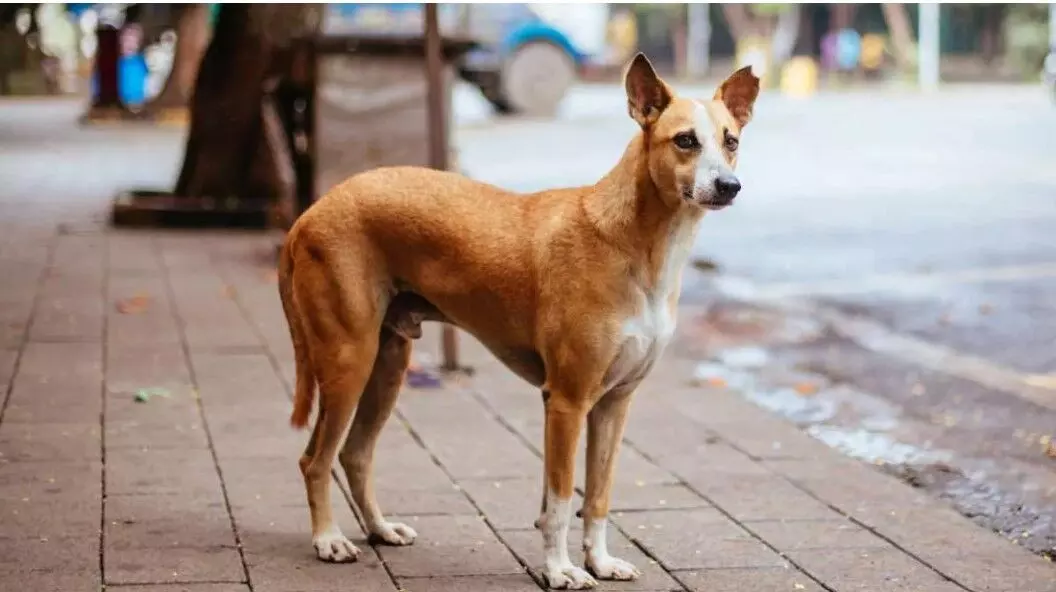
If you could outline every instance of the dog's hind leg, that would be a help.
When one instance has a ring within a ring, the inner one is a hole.
[[[359,551],[343,534],[333,519],[330,495],[332,465],[368,379],[377,354],[381,317],[376,295],[368,293],[350,293],[344,290],[335,290],[323,267],[316,262],[298,268],[294,289],[311,343],[311,360],[319,388],[319,416],[311,439],[300,464],[304,477],[312,523],[313,543],[320,560],[338,562],[355,561]],[[369,282],[363,282],[360,286],[370,286]]]
[[[371,375],[355,415],[351,429],[339,456],[339,461],[345,471],[354,501],[361,512],[368,533],[372,539],[391,545],[408,545],[414,542],[417,533],[407,525],[386,521],[377,503],[374,488],[373,461],[377,441],[386,422],[395,406],[406,369],[409,365],[412,346],[411,338],[384,327],[381,332],[379,349]]]

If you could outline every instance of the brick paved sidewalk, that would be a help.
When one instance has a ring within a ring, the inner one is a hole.
[[[307,435],[287,428],[292,356],[267,258],[270,243],[258,236],[99,232],[64,234],[8,227],[0,237],[0,378],[6,396],[0,429],[0,589],[75,592],[108,588],[141,592],[168,591],[525,591],[538,589],[541,538],[532,528],[540,495],[542,418],[539,397],[466,338],[463,355],[479,370],[474,378],[439,390],[407,390],[379,448],[379,498],[386,513],[412,524],[421,535],[412,547],[367,549],[357,565],[327,565],[314,559],[302,481],[296,463]],[[668,357],[636,400],[618,473],[610,546],[643,569],[638,583],[604,583],[602,589],[636,591],[776,592],[784,591],[1054,592],[1055,566],[978,527],[945,506],[863,464],[849,460],[730,392],[688,386],[689,365]],[[334,498],[346,532],[355,532],[355,518],[345,497]],[[439,341],[435,330],[419,343],[418,352],[430,352]],[[143,388],[165,389],[141,402],[134,399]]]

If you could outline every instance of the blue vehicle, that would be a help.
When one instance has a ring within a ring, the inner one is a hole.
[[[481,46],[467,54],[458,67],[460,76],[480,89],[485,98],[500,112],[534,115],[548,115],[553,113],[584,66],[602,62],[605,56],[608,9],[606,4],[516,4],[441,4],[439,11],[440,28],[443,34],[459,33],[477,41]],[[325,25],[328,32],[418,33],[422,30],[422,4],[332,4]]]

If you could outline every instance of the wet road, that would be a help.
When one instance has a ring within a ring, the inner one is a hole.
[[[707,314],[684,317],[677,353],[702,360],[701,372],[743,391],[747,397],[790,418],[821,439],[948,499],[966,514],[1041,553],[1056,550],[1056,408],[1056,151],[1056,107],[1036,88],[955,88],[932,95],[887,91],[824,95],[805,102],[764,95],[742,140],[740,176],[745,187],[735,207],[707,217],[695,247],[696,254],[720,265],[716,275],[693,272],[682,301],[705,306]],[[520,190],[593,182],[616,161],[634,130],[618,87],[593,86],[577,90],[556,122],[485,121],[483,105],[467,91],[456,102],[462,123],[458,135],[463,169],[478,178]],[[737,355],[766,361],[744,365]],[[706,88],[695,88],[695,96],[710,96]]]

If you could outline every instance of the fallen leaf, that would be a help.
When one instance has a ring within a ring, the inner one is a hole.
[[[728,384],[726,380],[720,377],[709,377],[706,382],[708,386],[719,388],[725,388]]]
[[[819,389],[817,385],[807,382],[802,382],[795,385],[795,390],[799,395],[804,396],[809,396],[817,393]]]
[[[148,308],[151,301],[151,296],[144,294],[138,294],[130,298],[118,300],[116,304],[116,310],[122,314],[139,314],[143,312]]]
[[[142,403],[148,402],[152,398],[158,396],[167,398],[169,395],[169,390],[162,388],[153,387],[151,388],[147,388],[139,389],[134,396],[134,401]]]

